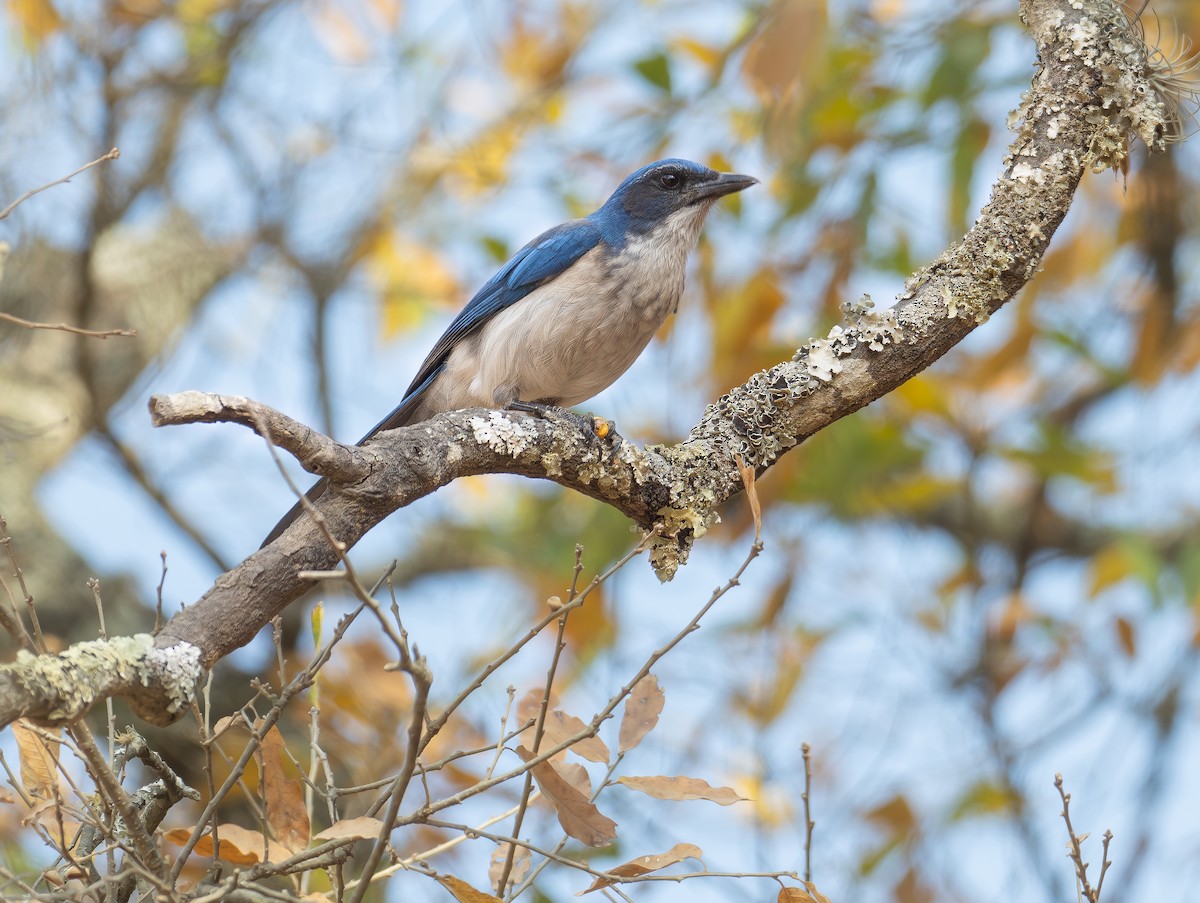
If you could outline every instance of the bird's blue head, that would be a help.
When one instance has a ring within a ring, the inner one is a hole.
[[[626,178],[596,214],[600,218],[621,221],[627,233],[636,234],[651,231],[677,214],[676,220],[695,222],[697,231],[711,205],[720,197],[743,190],[758,182],[750,176],[718,172],[701,164],[684,159],[670,158],[652,163],[636,171]]]

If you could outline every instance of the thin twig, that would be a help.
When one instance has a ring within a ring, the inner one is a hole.
[[[611,717],[616,709],[629,695],[637,683],[648,674],[655,664],[688,636],[699,628],[699,622],[716,603],[729,591],[740,584],[740,578],[748,566],[762,551],[762,543],[755,542],[747,556],[735,574],[724,585],[714,589],[707,601],[678,633],[648,657],[641,668],[608,702],[584,728],[531,758],[509,772],[471,786],[433,803],[409,817],[403,823],[421,822],[431,814],[456,805],[497,785],[523,775],[525,771],[549,760],[564,750],[585,739],[595,736],[601,725]]]
[[[532,754],[536,756],[543,738],[546,718],[550,704],[554,681],[565,643],[565,629],[571,609],[563,606],[558,622],[557,633],[551,661],[547,673],[544,691],[538,711],[531,749]],[[525,774],[519,805],[512,831],[513,837],[519,837],[533,786],[533,773],[530,769]],[[516,849],[515,844],[510,844],[507,849],[501,873],[496,885],[498,895],[503,896],[513,865]],[[582,559],[583,546],[578,544],[575,548],[575,560],[568,602],[573,602],[578,594],[578,579],[583,568]]]
[[[106,339],[110,337],[136,337],[139,332],[135,329],[118,329],[94,330],[78,327],[65,323],[50,323],[27,320],[7,312],[0,312],[0,319],[24,328],[60,331],[91,338]]]
[[[114,146],[110,151],[98,158],[86,164],[68,175],[29,191],[0,211],[0,220],[5,219],[14,209],[34,195],[48,189],[67,182],[74,177],[99,164],[120,158],[120,150]]]
[[[1088,863],[1084,862],[1081,847],[1081,840],[1077,835],[1071,823],[1069,812],[1070,793],[1065,792],[1062,774],[1056,772],[1054,784],[1059,792],[1063,804],[1062,815],[1069,835],[1070,849],[1069,857],[1073,862],[1083,898],[1090,903],[1099,903],[1099,882],[1095,890],[1091,887],[1087,874]],[[1108,847],[1112,836],[1111,831],[1106,831],[1103,850],[1104,861],[1102,865],[1100,882],[1102,882],[1104,873],[1110,864],[1107,860]]]
[[[340,619],[329,641],[316,655],[306,668],[295,677],[283,690],[274,706],[251,731],[250,740],[222,785],[211,797],[186,844],[180,852],[170,874],[170,880],[173,885],[177,880],[190,854],[203,835],[206,823],[212,819],[219,804],[239,781],[266,734],[281,716],[283,708],[290,699],[310,686],[315,674],[329,659],[333,650],[364,606],[360,606]]]
[[[485,682],[488,677],[513,657],[528,643],[538,636],[545,627],[563,614],[564,609],[577,607],[583,604],[593,591],[603,584],[633,558],[640,554],[657,535],[653,532],[646,532],[638,543],[604,572],[596,576],[577,597],[564,604],[563,609],[552,610],[532,626],[529,631],[500,656],[487,664],[475,678],[428,726],[422,744],[422,751],[445,725],[454,711]]]
[[[801,747],[803,759],[805,779],[804,792],[802,796],[806,831],[804,847],[805,861],[804,881],[812,882],[811,854],[812,836],[814,825],[810,812],[811,774],[811,747],[806,741]]]
[[[25,646],[27,639],[32,647],[30,651],[45,653],[47,649],[43,639],[34,603],[34,599],[25,582],[23,572],[18,562],[12,543],[12,538],[8,532],[5,519],[0,515],[0,544],[5,547],[7,556],[13,569],[12,576],[16,579],[31,619],[32,631],[32,637],[25,630],[24,624],[18,618],[24,638],[21,645]]]
[[[167,552],[163,549],[160,553],[162,565],[160,579],[159,583],[156,589],[156,599],[155,620],[153,632],[156,636],[161,628],[163,621],[163,591],[168,570],[167,565]]]

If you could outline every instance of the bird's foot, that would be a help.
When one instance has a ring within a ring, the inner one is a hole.
[[[549,420],[564,419],[576,424],[582,431],[591,433],[602,440],[615,433],[615,426],[611,421],[595,415],[583,414],[555,405],[515,400],[506,405],[507,409],[529,413]]]

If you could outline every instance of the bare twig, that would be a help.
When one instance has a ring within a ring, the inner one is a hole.
[[[295,677],[282,691],[271,709],[251,731],[250,740],[224,782],[211,797],[197,821],[196,826],[173,866],[170,875],[171,884],[176,881],[193,849],[203,835],[206,825],[213,816],[218,806],[241,778],[250,760],[254,756],[266,734],[281,716],[284,707],[291,698],[307,689],[318,671],[325,664],[351,624],[365,607],[361,605],[340,619],[328,643],[323,646],[306,668]]]
[[[22,644],[28,651],[46,652],[46,647],[42,635],[34,603],[34,599],[25,582],[23,572],[18,562],[12,543],[12,538],[7,529],[7,524],[4,518],[0,515],[0,545],[4,546],[9,562],[12,567],[12,575],[16,580],[22,595],[25,606],[30,616],[33,632],[32,636],[27,632],[23,622],[17,617]],[[14,599],[14,614],[16,609]]]
[[[555,605],[561,612],[558,622],[556,639],[535,726],[531,749],[533,755],[538,754],[544,734],[545,720],[550,704],[556,672],[565,644],[565,628],[571,609],[560,605]],[[513,837],[519,837],[533,786],[533,773],[530,769],[525,774],[522,792],[512,831]],[[509,844],[505,856],[505,860],[496,886],[498,895],[503,896],[513,865],[516,849],[516,844]],[[568,600],[568,605],[578,596],[578,581],[583,568],[582,559],[583,546],[578,544],[575,548],[575,560]]]
[[[4,219],[21,204],[36,194],[48,189],[67,182],[74,177],[99,164],[117,159],[120,155],[120,150],[114,146],[110,151],[98,158],[86,164],[68,175],[29,191],[0,211],[0,220]]]
[[[65,323],[48,323],[28,320],[6,312],[0,312],[0,320],[5,321],[24,328],[61,331],[82,336],[101,339],[106,339],[110,337],[135,337],[139,334],[136,329],[120,329],[94,330],[82,328]]]
[[[1083,898],[1089,903],[1100,903],[1100,890],[1104,876],[1111,863],[1108,859],[1108,849],[1113,835],[1111,831],[1106,831],[1103,840],[1103,859],[1100,876],[1095,889],[1091,887],[1087,873],[1089,864],[1083,860],[1081,844],[1088,835],[1078,836],[1073,828],[1069,814],[1069,803],[1072,796],[1065,791],[1062,773],[1056,773],[1054,784],[1060,795],[1063,805],[1061,814],[1064,820],[1069,836],[1069,857],[1073,862]]]
[[[803,759],[805,780],[804,791],[802,795],[805,823],[805,840],[804,844],[805,864],[804,881],[812,882],[811,855],[812,835],[815,824],[811,817],[810,808],[811,780],[812,776],[811,767],[811,747],[806,741],[801,747]]]

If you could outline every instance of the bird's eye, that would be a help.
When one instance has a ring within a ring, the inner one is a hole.
[[[675,172],[668,171],[660,174],[659,181],[663,188],[672,189],[678,187],[681,181],[681,177]]]

